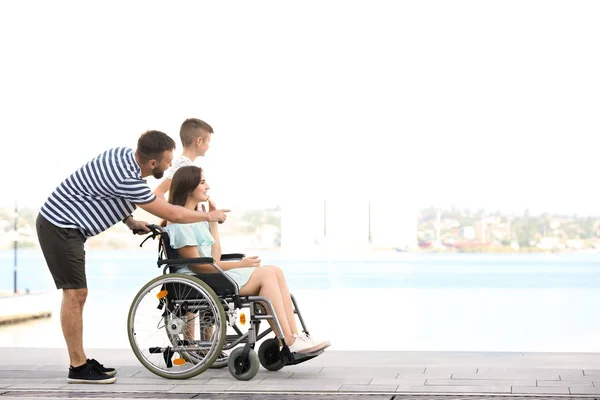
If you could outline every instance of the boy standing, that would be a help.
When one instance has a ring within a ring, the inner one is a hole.
[[[199,119],[193,118],[189,118],[184,121],[180,129],[180,136],[183,147],[183,153],[173,162],[171,167],[165,172],[165,178],[154,191],[155,195],[165,198],[165,194],[169,191],[173,175],[180,167],[193,165],[197,157],[204,157],[209,148],[211,137],[213,133],[213,128],[205,122]]]
[[[182,167],[194,165],[194,161],[199,157],[204,157],[209,148],[211,137],[214,132],[212,127],[208,123],[196,118],[189,118],[184,121],[180,129],[180,137],[183,148],[182,154],[173,162],[171,167],[165,173],[165,179],[155,188],[154,193],[157,197],[165,198],[165,194],[169,191],[173,176],[178,169]],[[228,355],[222,352],[213,364],[212,368],[217,368],[226,367],[228,360]],[[213,335],[210,329],[202,333],[205,335]],[[205,210],[203,205],[202,211]]]

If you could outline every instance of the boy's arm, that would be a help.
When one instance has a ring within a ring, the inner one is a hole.
[[[172,180],[170,178],[166,178],[155,188],[154,193],[155,195],[164,199],[165,197],[166,192],[168,192],[170,188]]]

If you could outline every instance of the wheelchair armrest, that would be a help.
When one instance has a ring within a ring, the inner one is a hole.
[[[222,254],[221,257],[221,261],[236,260],[240,260],[244,258],[245,256],[245,254],[239,253],[232,253],[228,254]]]
[[[202,257],[198,258],[178,259],[168,259],[156,261],[158,266],[167,264],[170,265],[174,265],[197,264],[214,264],[214,261],[212,257]]]

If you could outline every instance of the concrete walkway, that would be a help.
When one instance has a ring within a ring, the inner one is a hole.
[[[253,380],[245,382],[235,380],[226,369],[209,371],[189,380],[169,380],[153,375],[141,365],[130,350],[88,350],[87,354],[107,366],[118,368],[118,381],[111,385],[69,385],[66,380],[68,365],[66,349],[0,348],[0,400],[26,397],[42,391],[46,397],[66,398],[65,392],[70,393],[68,397],[84,398],[91,393],[92,397],[149,398],[206,398],[193,394],[228,393],[232,399],[235,393],[320,393],[324,395],[341,394],[362,394],[366,398],[405,398],[404,394],[471,394],[515,396],[520,395],[588,397],[600,394],[600,354],[578,353],[497,353],[453,352],[363,352],[327,351],[319,357],[300,365],[287,367],[277,372],[271,372],[261,369]],[[367,394],[380,394],[374,397]]]

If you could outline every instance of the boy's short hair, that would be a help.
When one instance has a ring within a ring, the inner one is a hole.
[[[173,150],[177,147],[175,141],[165,133],[155,130],[149,130],[142,134],[138,140],[136,153],[143,163],[152,159],[158,160],[162,160],[163,152]]]
[[[190,146],[194,141],[198,137],[202,136],[199,132],[200,129],[210,134],[214,133],[213,129],[210,125],[203,121],[199,119],[195,118],[190,118],[185,120],[181,126],[180,133],[181,142],[184,147]]]

